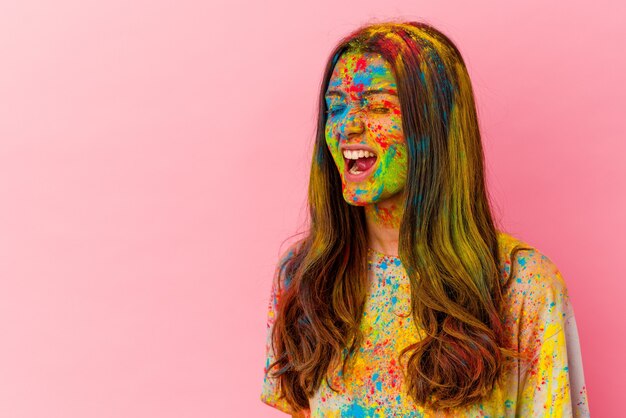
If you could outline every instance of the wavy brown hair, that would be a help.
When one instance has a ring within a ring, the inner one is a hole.
[[[443,409],[466,406],[477,402],[490,393],[503,373],[505,360],[524,357],[507,344],[500,312],[503,296],[498,239],[485,184],[484,159],[473,92],[466,66],[459,51],[450,39],[430,25],[422,22],[386,22],[362,26],[341,41],[333,50],[326,65],[319,97],[318,123],[311,167],[308,197],[310,224],[305,235],[281,262],[278,284],[281,296],[271,338],[276,359],[269,367],[279,382],[281,394],[296,410],[309,408],[308,402],[334,367],[341,365],[344,372],[348,360],[363,341],[359,326],[367,296],[367,239],[363,206],[351,206],[343,199],[340,175],[325,142],[326,108],[324,97],[335,63],[345,51],[379,53],[391,66],[397,82],[404,132],[409,152],[405,203],[399,238],[399,257],[411,283],[412,316],[426,335],[422,340],[405,348],[400,355],[409,355],[406,372],[408,392],[416,402],[430,408]]]

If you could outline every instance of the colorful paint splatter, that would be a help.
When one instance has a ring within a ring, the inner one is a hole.
[[[502,313],[510,338],[519,342],[520,350],[532,353],[534,360],[528,365],[516,363],[507,371],[506,378],[483,403],[452,411],[447,414],[427,410],[415,404],[404,390],[403,365],[397,358],[401,349],[418,338],[419,333],[410,314],[410,285],[400,259],[369,249],[369,268],[370,290],[361,325],[366,340],[344,377],[336,373],[332,385],[340,388],[340,393],[333,392],[324,381],[314,397],[309,400],[311,417],[519,417],[589,417],[581,353],[573,307],[568,298],[566,285],[556,265],[537,249],[519,251],[512,261],[509,254],[512,247],[518,243],[529,245],[501,231],[499,235],[500,249],[503,257],[502,276],[507,283],[504,289],[507,303],[502,306]],[[286,402],[277,398],[276,381],[264,376],[261,397],[263,402],[289,414],[295,413]],[[268,338],[276,313],[275,308],[279,296],[272,290],[268,315]],[[265,370],[274,359],[268,340],[266,347],[267,356]],[[515,263],[515,276],[508,280],[511,263]]]
[[[403,195],[399,192],[404,188],[407,176],[408,154],[407,145],[402,126],[401,113],[396,81],[390,65],[379,54],[346,52],[340,57],[334,68],[325,96],[328,109],[328,117],[325,127],[325,136],[327,145],[342,179],[342,192],[345,201],[352,205],[371,207],[370,203],[384,201],[390,198],[401,202]],[[348,145],[360,145],[370,148],[377,156],[374,171],[366,178],[360,181],[350,181],[347,177],[348,170],[342,147]]]

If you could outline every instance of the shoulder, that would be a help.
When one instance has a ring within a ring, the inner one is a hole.
[[[270,303],[274,310],[277,309],[280,300],[286,291],[292,283],[297,266],[294,262],[295,262],[303,248],[305,241],[303,239],[296,242],[289,244],[286,249],[280,251],[274,271],[271,287],[271,301]]]
[[[510,269],[507,270],[506,284],[503,289],[504,293],[503,316],[507,325],[518,330],[519,339],[521,346],[530,346],[539,339],[545,339],[562,329],[568,317],[572,315],[567,286],[565,281],[557,265],[545,254],[537,248],[517,239],[504,238],[510,242],[502,248],[510,249],[521,243],[519,250],[505,258],[504,263],[509,263]]]
[[[508,233],[499,232],[499,245],[500,249],[502,274],[505,286],[514,288],[518,291],[525,292],[530,292],[537,291],[541,289],[550,289],[563,292],[566,292],[566,284],[557,265],[544,253],[538,248]]]
[[[501,233],[500,247],[502,258],[502,268],[503,290],[505,297],[505,307],[511,315],[529,317],[543,317],[552,316],[551,321],[558,320],[557,316],[565,316],[568,306],[568,292],[567,285],[556,263],[538,248],[509,234]]]
[[[286,249],[281,251],[276,264],[273,285],[279,289],[289,287],[292,277],[291,278],[292,262],[302,249],[304,241],[302,240],[289,244]]]

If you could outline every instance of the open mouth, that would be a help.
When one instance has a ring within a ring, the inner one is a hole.
[[[359,149],[357,150],[344,150],[343,153],[346,173],[352,177],[361,175],[370,171],[375,164],[377,159],[377,155],[367,149]]]
[[[345,158],[346,166],[348,171],[352,174],[358,174],[367,171],[375,164],[377,157],[373,156],[374,157],[363,157],[356,159],[349,159]]]

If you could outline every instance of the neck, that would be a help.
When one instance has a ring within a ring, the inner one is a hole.
[[[374,250],[389,255],[398,256],[399,230],[404,210],[404,194],[400,192],[382,201],[364,206],[366,222],[368,242],[368,246]]]

